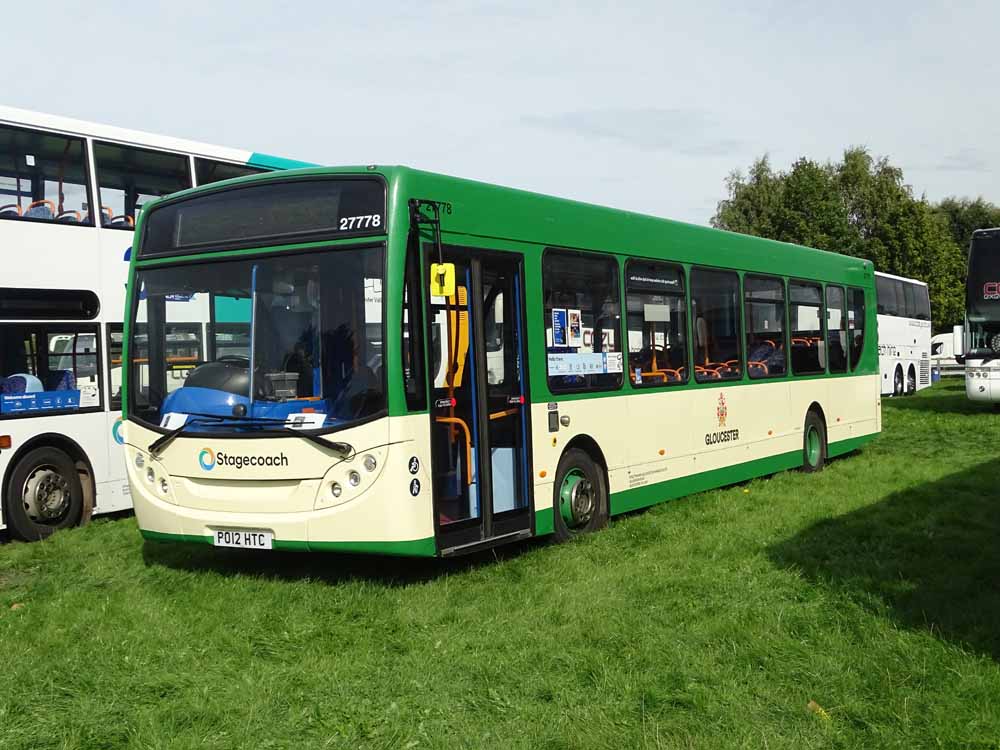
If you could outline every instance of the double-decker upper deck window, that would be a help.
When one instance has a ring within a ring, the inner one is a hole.
[[[101,207],[101,227],[133,230],[138,212],[143,204],[151,200],[192,186],[189,159],[186,155],[142,149],[115,144],[98,142],[93,145]]]
[[[229,247],[254,247],[386,233],[386,200],[384,182],[377,178],[355,178],[338,176],[333,178],[273,179],[197,195],[158,207],[147,218],[140,251],[140,256],[179,254],[210,248]]]
[[[819,284],[793,281],[789,283],[791,340],[791,355],[792,371],[796,375],[824,373],[826,367],[825,347],[823,339],[823,308],[822,291]]]
[[[739,283],[738,275],[733,272],[696,268],[691,271],[691,290],[694,345],[694,361],[695,379],[699,382],[740,379],[742,375],[741,365]]]
[[[866,312],[865,307],[865,293],[863,289],[852,287],[848,289],[848,331],[850,343],[850,359],[852,371],[856,370],[864,349],[865,319]]]
[[[561,391],[614,389],[621,386],[623,368],[618,265],[615,259],[604,255],[549,251],[543,256],[543,291],[548,380],[550,390]]]
[[[87,290],[11,287],[0,287],[0,319],[15,320],[91,320],[98,315],[100,308],[99,299],[93,291]]]
[[[827,334],[829,360],[829,370],[833,373],[842,373],[847,371],[847,317],[845,313],[845,298],[844,289],[838,286],[828,285],[826,291]]]
[[[195,173],[198,186],[230,179],[263,173],[269,170],[237,164],[200,158],[195,158]]]
[[[744,283],[748,375],[754,379],[782,376],[786,374],[785,307],[784,282],[779,278],[747,276]]]
[[[686,305],[684,273],[676,267],[660,263],[630,260],[626,266],[626,292],[629,375],[631,382],[638,387],[643,387],[682,383],[688,380]]]
[[[0,219],[24,220],[77,225],[92,225],[84,144],[83,139],[0,125]]]

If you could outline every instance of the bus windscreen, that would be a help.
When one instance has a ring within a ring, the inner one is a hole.
[[[385,183],[375,178],[270,180],[193,196],[153,208],[146,219],[139,257],[188,254],[199,250],[238,247],[258,247],[277,244],[385,234]]]
[[[1000,320],[1000,233],[986,235],[981,235],[974,238],[970,252],[967,288],[967,297],[970,316],[986,316],[994,320]]]

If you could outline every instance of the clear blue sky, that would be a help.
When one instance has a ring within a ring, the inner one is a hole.
[[[202,2],[150,4],[14,2],[4,9],[5,57],[14,64],[4,84],[3,104],[325,163],[398,163],[706,224],[723,194],[725,176],[765,152],[782,168],[802,154],[819,160],[836,159],[847,145],[862,145],[902,166],[915,191],[936,199],[957,193],[1000,201],[1000,74],[995,34],[1000,25],[1000,4],[993,2],[763,2],[742,10],[715,2],[573,3],[373,2]]]

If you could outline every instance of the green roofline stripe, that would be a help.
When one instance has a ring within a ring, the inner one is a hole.
[[[250,166],[279,170],[284,170],[318,166],[315,164],[257,152],[253,152],[247,163]]]

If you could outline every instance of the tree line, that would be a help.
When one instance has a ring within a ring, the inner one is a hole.
[[[714,227],[828,250],[871,260],[877,270],[928,282],[935,330],[947,330],[963,321],[968,247],[974,229],[1000,226],[1000,208],[982,198],[948,198],[935,204],[914,195],[912,188],[903,181],[903,171],[884,158],[874,158],[865,148],[846,149],[842,161],[823,164],[801,157],[786,171],[774,170],[767,156],[757,159],[746,174],[736,170],[726,180],[727,197],[720,201],[711,222]]]

